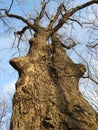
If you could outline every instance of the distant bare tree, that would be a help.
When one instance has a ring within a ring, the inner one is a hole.
[[[0,101],[0,130],[9,130],[10,123],[11,113],[11,100],[5,99],[7,98],[3,98],[3,96],[1,96]]]

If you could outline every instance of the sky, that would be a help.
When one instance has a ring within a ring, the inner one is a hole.
[[[8,39],[9,38],[1,38],[0,43],[1,43],[0,46],[0,63],[1,61],[0,68],[0,90],[3,91],[6,89],[7,89],[10,87],[7,88],[8,85],[9,87],[9,83],[11,86],[11,81],[12,83],[16,81],[18,77],[18,73],[10,66],[9,61],[11,58],[11,54],[12,56],[10,49],[11,45],[10,47],[10,43]]]
[[[17,74],[16,70],[13,69],[9,63],[9,60],[14,57],[17,57],[18,56],[17,49],[13,49],[12,46],[14,38],[12,34],[9,32],[5,34],[3,33],[2,35],[1,31],[2,33],[5,29],[5,28],[0,22],[0,44],[1,42],[0,47],[0,63],[1,61],[0,68],[0,74],[1,72],[0,79],[0,89],[1,93],[3,91],[4,93],[4,89],[6,91],[5,89],[7,89],[7,92],[9,87],[9,93],[11,88],[10,86],[12,86],[13,89],[14,85],[13,83],[15,83],[17,81],[18,77],[18,72]],[[14,10],[13,7],[11,11],[16,14],[20,14],[22,15],[24,12],[23,13],[22,6],[17,6],[16,7],[17,3],[14,4]],[[2,4],[0,4],[0,7],[1,9],[4,5],[5,8],[8,8],[10,4],[11,0],[9,1],[3,0],[4,3]],[[17,21],[12,21],[12,26],[15,27],[15,28],[17,32],[17,26],[20,26],[20,30],[21,28],[21,24],[20,20],[18,24]],[[29,7],[30,9],[37,8],[35,7],[39,5],[36,3],[40,1],[38,0],[37,2],[35,1],[34,0],[34,4],[29,4]],[[26,12],[25,13],[28,14],[29,9],[27,9],[26,5],[25,8]],[[24,1],[23,5],[24,4],[25,6],[27,2],[25,2],[25,0]],[[27,0],[29,1],[31,0]],[[22,5],[22,2],[21,3]],[[21,13],[20,12],[21,10]]]
[[[3,36],[1,33],[0,38],[0,63],[1,61],[0,68],[0,74],[1,72],[0,79],[0,91],[4,91],[5,89],[5,87],[8,91],[7,85],[8,87],[9,85],[13,87],[13,85],[14,87],[13,82],[16,82],[18,78],[18,73],[10,66],[9,61],[11,58],[16,56],[18,55],[14,55],[16,51],[15,49],[11,49],[12,45],[13,38],[12,33],[9,38],[9,35]],[[23,14],[22,13],[26,15],[28,14],[29,10],[34,10],[32,9],[36,10],[36,8],[39,8],[40,10],[40,0],[36,0],[38,1],[34,0],[32,3],[34,4],[31,4],[31,3],[30,0],[28,0],[28,3],[29,3],[30,2],[29,6],[28,6],[29,8],[29,9],[26,7],[25,5],[25,10],[23,12],[22,7],[23,6],[16,6],[17,3],[15,3],[14,8],[13,10],[13,7],[11,11],[16,14],[20,14],[18,13]],[[5,1],[7,2],[3,1],[6,3],[3,3],[3,6],[7,8],[9,7],[10,3],[9,1]],[[78,32],[79,35],[78,35],[79,38],[78,39],[80,43],[81,41],[80,37],[84,37],[82,33],[79,34]],[[0,27],[0,33],[4,31],[1,31],[5,29],[4,28],[2,24]],[[14,23],[13,21],[13,26],[15,26],[16,27],[16,31],[17,29],[17,22]],[[79,61],[74,57],[72,57],[75,62]],[[22,4],[26,5],[27,3],[25,0],[24,1],[24,3]],[[77,0],[78,1],[76,1],[78,5],[81,2]],[[37,14],[35,12],[35,15],[33,11],[32,11],[34,16]],[[52,2],[49,6],[49,9],[51,5],[52,7]],[[21,23],[22,22],[18,23],[21,27]],[[87,0],[82,0],[82,2],[83,2]],[[77,31],[79,32],[79,27]],[[75,5],[75,2],[72,3]],[[1,7],[2,7],[2,3],[0,6]],[[53,10],[49,11],[52,12],[52,11]],[[77,36],[73,36],[76,37],[77,37]],[[30,15],[32,15],[31,13]],[[21,10],[21,13],[20,12]],[[82,41],[83,43],[83,40]],[[4,87],[4,90],[3,89]],[[10,89],[9,90],[10,92]]]
[[[9,31],[9,35],[6,34],[5,36],[1,34],[3,31],[5,27],[4,28],[1,24],[0,33],[0,62],[1,62],[0,67],[0,74],[1,72],[0,79],[0,91],[4,91],[6,87],[7,91],[8,91],[8,88],[9,88],[9,92],[11,87],[10,88],[8,87],[7,89],[7,86],[11,85],[13,89],[13,87],[15,82],[17,81],[18,77],[18,73],[10,66],[9,61],[11,58],[19,56],[18,55],[17,50],[13,49],[11,49],[13,42],[13,36]],[[26,6],[27,2],[28,1],[24,0],[24,2],[21,2],[21,0],[19,0],[21,3],[21,7],[19,4],[18,7],[16,2],[14,5],[14,7],[11,11],[16,14],[23,14],[26,18],[29,11],[32,12],[28,15],[33,15],[34,18],[38,12],[39,11],[35,9],[39,9],[40,11],[40,0],[34,0],[31,2],[30,2],[31,0],[28,0],[29,5],[28,6],[28,7]],[[75,34],[73,31],[73,37],[80,43],[86,43],[88,38],[88,36],[77,23],[74,27],[76,32]],[[79,44],[75,49],[81,51],[81,55],[82,54],[85,56],[87,50],[85,48],[84,50],[84,45]],[[79,63],[79,59],[76,55],[71,49],[69,52],[68,52],[71,57],[72,58],[74,62]],[[24,25],[20,22],[14,21],[14,20],[12,21],[14,29],[15,30],[20,29],[18,28]],[[84,3],[85,2],[89,0],[82,0],[82,2],[78,0],[74,1],[76,2],[72,1],[72,5],[76,6],[76,4]],[[4,2],[3,5],[7,8],[9,7],[10,3],[9,1],[4,0],[5,4]],[[52,1],[48,9],[51,14],[55,9],[52,10],[52,5],[53,7]],[[23,11],[22,6],[26,7],[25,8]],[[2,7],[2,3],[1,5],[0,3],[0,7]],[[22,54],[24,55],[24,53],[26,54],[27,51]],[[51,6],[51,10],[49,10],[50,8]],[[59,3],[59,0],[58,1]]]
[[[12,48],[13,40],[13,36],[10,32],[9,35],[2,35],[0,32],[0,86],[0,91],[3,95],[5,97],[11,93],[13,95],[15,91],[15,84],[18,79],[18,72],[13,69],[9,63],[9,60],[14,57],[16,57],[18,56],[18,52],[16,55],[17,50],[13,49],[10,48]],[[32,4],[30,1],[32,0],[28,0],[28,3],[30,2],[29,6],[28,4],[29,9],[25,6],[25,10],[22,10],[22,6],[18,6],[18,8],[15,3],[14,7],[11,11],[16,14],[23,14],[26,18],[29,11],[31,12],[30,15],[35,17],[38,11],[36,8],[39,8],[40,11],[40,0],[33,0],[34,3]],[[78,41],[81,43],[86,43],[88,38],[88,35],[84,32],[80,26],[76,24],[75,27],[75,29],[77,33],[73,33],[73,37]],[[79,63],[80,61],[78,57],[76,55],[71,49],[68,53],[70,55],[74,62]],[[82,48],[80,44],[74,49],[81,51],[81,54],[86,55],[86,51],[87,51],[83,45],[82,44]],[[22,26],[21,22],[17,23],[18,22],[14,20],[12,21],[14,29],[18,30],[20,26],[20,30],[23,25]],[[3,0],[7,3],[3,5],[6,7],[8,7],[9,3],[10,5],[9,1]],[[56,9],[53,9],[52,11],[52,4],[49,5],[49,10],[51,7],[50,13]],[[4,28],[2,24],[1,23],[0,30],[1,33],[2,32]],[[26,5],[27,3],[27,1],[25,0],[24,0],[25,2],[21,4]],[[80,0],[76,0],[77,3],[78,4],[80,4]],[[86,2],[88,0],[82,0],[82,2]],[[76,3],[74,2],[73,2],[74,6]],[[27,51],[22,54],[24,55],[24,53],[26,54]],[[1,7],[2,7],[1,3],[0,6]],[[80,90],[83,91],[83,90],[84,89]],[[33,11],[36,10],[35,12]]]

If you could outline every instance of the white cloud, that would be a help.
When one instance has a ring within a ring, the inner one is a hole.
[[[9,95],[13,95],[15,91],[15,85],[16,81],[12,81],[8,84],[7,84],[3,87],[2,94],[5,98],[6,97]]]

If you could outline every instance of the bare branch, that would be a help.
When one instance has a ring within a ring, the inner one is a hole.
[[[62,47],[67,48],[65,49],[70,49],[77,45],[74,41],[71,45],[68,45],[68,46],[62,43],[61,42]]]
[[[5,25],[10,29],[11,28],[3,18],[1,17],[0,19],[4,24]]]
[[[8,12],[11,10],[14,0],[12,0],[12,1],[8,10]]]
[[[74,41],[72,44],[68,45],[66,45],[59,40],[59,36],[58,38],[55,34],[55,36],[52,36],[52,40],[53,42],[55,37],[56,42],[60,41],[59,42],[63,48],[70,49],[77,45]]]
[[[98,43],[94,45],[87,45],[87,47],[94,48],[97,46],[98,46]]]
[[[52,28],[54,24],[58,19],[59,15],[60,15],[62,10],[64,6],[64,4],[60,4],[60,5],[57,10],[56,15],[55,15],[53,20],[51,20],[49,25],[48,28],[51,29],[52,29]]]
[[[86,3],[76,7],[70,10],[66,11],[66,12],[62,18],[61,18],[59,22],[54,28],[51,32],[53,34],[54,33],[63,26],[63,25],[69,18],[71,16],[78,11],[85,8],[86,7],[87,7],[93,4],[98,4],[98,0],[91,0],[93,1],[86,2]]]
[[[84,76],[81,78],[87,78],[91,80],[93,82],[98,85],[98,82],[90,76]]]
[[[75,19],[69,18],[69,20],[70,20],[77,23],[82,27],[82,25],[79,21]]]
[[[24,28],[20,31],[17,31],[16,34],[20,35],[24,34],[24,33],[27,29],[31,29],[30,28],[29,26],[27,26],[23,27]]]
[[[20,42],[22,39],[23,35],[27,29],[31,29],[30,28],[29,26],[24,26],[26,27],[23,27],[21,31],[14,32],[15,38],[14,42],[15,44],[15,42],[17,35],[19,35],[18,40],[18,42],[17,46],[18,52],[20,52],[19,49]],[[14,45],[14,44],[13,44],[13,45]]]
[[[47,12],[45,10],[45,13],[48,19],[51,20],[51,18],[49,17]]]
[[[37,24],[38,26],[39,22],[44,15],[45,14],[45,10],[47,3],[51,0],[46,1],[48,2],[42,2],[42,9],[38,17],[36,17],[35,21],[34,19],[35,23],[36,24]]]
[[[37,29],[35,25],[29,22],[28,19],[26,19],[21,16],[13,14],[8,14],[10,13],[6,10],[5,9],[5,14],[9,17],[18,19],[25,23],[26,24],[32,29],[35,31],[37,30],[35,29]]]

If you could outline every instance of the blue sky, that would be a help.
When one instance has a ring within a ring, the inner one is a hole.
[[[0,34],[0,91],[3,95],[3,97],[8,97],[9,93],[12,94],[14,93],[15,89],[15,84],[18,78],[18,73],[10,66],[9,61],[11,58],[19,56],[18,55],[18,53],[14,55],[13,54],[18,51],[14,49],[11,49],[13,41],[13,36],[11,32],[10,33],[5,35],[1,35],[1,33]],[[29,15],[33,16],[34,18],[36,15],[36,11],[37,11],[37,13],[39,8],[40,10],[40,1],[42,0],[28,0],[28,7],[26,6],[27,2],[27,0],[23,0],[26,2],[22,3],[25,7],[24,12],[22,9],[22,5],[17,7],[15,2],[14,8],[11,11],[16,14],[22,15],[23,14],[26,18],[28,14],[28,11],[29,13],[30,11]],[[87,50],[82,43],[85,43],[86,43],[88,38],[88,33],[87,35],[83,29],[77,24],[74,27],[76,32],[74,33],[73,34],[74,39],[79,42],[81,43],[76,47],[75,48],[76,50],[82,52],[80,53],[86,57],[87,55]],[[12,24],[14,28],[15,26],[16,32],[19,28],[21,30],[22,25],[23,26],[22,22],[17,22],[17,20],[10,21]],[[79,63],[79,57],[71,50],[67,53],[69,53],[71,57],[74,61],[74,62]],[[90,87],[92,86],[87,85],[87,82],[86,82],[83,89],[80,88],[82,92],[83,90],[83,93],[85,89],[85,94],[87,94],[87,87],[91,88]],[[74,5],[86,2],[88,0],[75,0],[75,2],[73,2]],[[54,7],[52,10],[53,3],[51,2],[48,9],[50,13],[54,11],[55,9]],[[2,0],[5,2],[4,6],[7,7],[9,6],[11,0]],[[0,26],[0,32],[2,32],[5,28],[1,23]],[[0,6],[1,7],[2,7],[1,3]],[[26,53],[27,51],[22,54]],[[37,10],[35,11],[34,13],[34,10]],[[93,86],[94,84],[91,85]],[[25,16],[24,14],[25,12]],[[31,1],[33,2],[30,2]],[[81,45],[82,44],[82,47]],[[81,87],[81,84],[80,85]],[[82,86],[83,88],[83,85]]]
[[[10,66],[9,61],[11,58],[11,54],[12,56],[10,49],[11,46],[9,41],[8,38],[1,38],[0,41],[1,45],[0,43],[0,63],[1,61],[0,68],[0,90],[1,90],[5,87],[3,86],[8,86],[6,85],[11,83],[9,82],[12,82],[18,78],[18,75],[16,71]]]
[[[1,61],[0,70],[0,74],[1,72],[0,79],[0,90],[2,90],[4,86],[8,86],[6,85],[12,83],[10,82],[16,81],[18,77],[18,73],[9,65],[9,60],[13,57],[14,51],[16,51],[15,49],[11,50],[13,38],[12,34],[10,32],[10,34],[5,36],[1,35],[0,38],[0,43],[1,41],[0,48],[0,63]],[[29,11],[30,12],[29,15],[34,15],[35,17],[36,13],[34,13],[34,10],[38,12],[38,8],[40,11],[40,4],[41,0],[36,0],[38,1],[34,0],[28,0],[28,2],[25,0],[24,1],[24,3],[21,3],[21,6],[17,6],[17,3],[14,4],[14,9],[13,7],[11,11],[16,14],[22,15],[22,14],[24,15],[25,13],[25,18]],[[76,27],[76,32],[78,33],[72,33],[74,34],[73,36],[75,39],[76,40],[80,42],[81,43],[87,42],[86,39],[87,41],[87,36],[79,25],[74,26]],[[16,30],[20,28],[20,30],[22,25],[24,25],[20,22],[18,22],[15,20],[13,21],[11,20],[13,27],[15,26],[17,28],[15,28]],[[75,53],[71,53],[71,56],[75,62],[79,62],[78,58],[76,57]],[[7,9],[9,6],[10,2],[5,0],[3,1],[6,2],[2,5],[5,6]],[[76,0],[75,3],[73,0],[73,5],[80,4],[81,2],[80,0]],[[2,32],[4,28],[3,25],[2,27],[1,25],[0,32]],[[81,53],[85,51],[83,51],[84,49],[84,47],[82,44],[81,52]],[[48,9],[53,6],[52,2],[54,2],[53,0],[50,5]],[[79,45],[75,48],[78,50],[81,46],[81,45]],[[83,3],[87,1],[88,0],[82,0],[82,4]],[[23,6],[25,7],[23,11],[22,9],[22,5]],[[53,10],[51,8],[50,12],[51,14],[51,10],[53,11],[54,9],[55,11],[54,7]],[[14,55],[15,57],[18,55]],[[28,6],[25,5],[29,4],[28,5]],[[1,7],[3,6],[1,5],[0,5]],[[85,55],[86,51],[84,54]],[[56,5],[56,2],[55,3]]]
[[[5,36],[1,35],[0,40],[0,63],[1,61],[0,68],[0,74],[1,72],[0,79],[0,90],[2,90],[5,85],[6,87],[8,83],[9,84],[14,81],[16,81],[18,77],[18,73],[9,65],[9,61],[14,53],[13,50],[9,49],[12,47],[12,43],[11,39],[14,39],[10,37],[12,36],[8,37],[10,36],[8,35]],[[11,11],[16,14],[20,14],[22,15],[22,13],[24,14],[25,11],[25,13],[26,14],[27,16],[29,11],[33,12],[29,15],[33,15],[33,14],[36,15],[36,13],[34,14],[34,10],[38,9],[39,8],[40,10],[40,0],[36,0],[38,1],[34,0],[32,3],[31,0],[28,0],[28,2],[29,3],[31,3],[27,6],[29,7],[25,6],[24,13],[22,9],[22,4],[21,7],[20,6],[16,6],[16,2],[14,5],[14,9],[13,7]],[[2,5],[1,3],[0,7],[4,6],[4,7],[8,8],[10,4],[10,2],[5,0],[4,0],[4,4]],[[17,27],[20,23],[20,25],[21,27],[21,22],[20,22],[19,21],[17,26],[17,22],[14,23],[13,21],[13,27],[14,25],[17,29]],[[1,25],[0,30],[0,32],[3,32],[4,28],[3,25]],[[24,2],[23,5],[25,5],[27,4],[27,2],[26,2]],[[51,6],[50,4],[49,8]],[[20,12],[21,10],[21,13]]]

